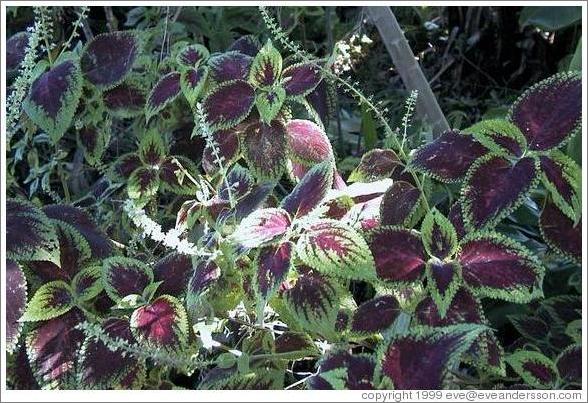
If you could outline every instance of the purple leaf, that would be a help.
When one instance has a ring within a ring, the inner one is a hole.
[[[482,315],[483,310],[481,304],[470,291],[460,288],[456,293],[447,310],[446,314],[442,317],[439,312],[437,305],[431,297],[424,298],[417,306],[415,310],[416,314],[415,316],[418,323],[423,325],[436,327],[452,325],[463,323],[471,323],[482,324],[485,320]]]
[[[213,133],[212,137],[215,143],[218,145],[219,157],[223,158],[222,165],[225,167],[231,164],[239,156],[240,148],[238,133],[234,130],[220,130]],[[220,169],[219,165],[216,161],[216,157],[214,156],[212,148],[207,145],[203,150],[202,165],[205,171],[209,174],[214,174]]]
[[[139,41],[135,33],[127,31],[114,32],[98,35],[85,46],[81,58],[81,68],[84,75],[87,80],[99,88],[106,88],[111,87],[122,81],[131,69],[139,53]]]
[[[329,140],[323,129],[311,121],[305,120],[295,119],[289,121],[286,126],[289,155],[295,161],[307,165],[319,163],[332,158],[333,154],[332,148]]]
[[[461,250],[457,258],[462,267],[462,276],[465,283],[478,295],[493,298],[497,298],[520,303],[527,302],[540,294],[543,275],[543,269],[535,256],[523,246],[504,236],[496,233],[483,233],[470,237],[461,245]]]
[[[505,359],[513,369],[523,380],[526,384],[539,389],[548,389],[552,387],[557,378],[557,371],[553,362],[541,353],[536,351],[530,351],[518,350]]]
[[[391,187],[385,192],[380,205],[380,219],[381,225],[401,225],[406,224],[410,221],[419,205],[420,196],[421,196],[420,190],[409,183],[404,181],[395,181]]]
[[[134,171],[138,168],[143,164],[139,156],[135,153],[129,153],[121,155],[115,162],[111,174],[114,180],[121,181],[126,181]]]
[[[470,135],[462,134],[456,131],[447,131],[433,141],[421,147],[414,152],[409,163],[411,168],[427,174],[442,182],[452,182],[461,180],[475,160],[486,153],[486,149]]]
[[[197,68],[190,68],[185,70],[181,73],[180,84],[181,90],[189,104],[190,104],[193,108],[199,98],[206,83],[208,75],[208,70],[204,67]]]
[[[22,31],[15,34],[10,37],[6,42],[6,67],[7,71],[11,73],[18,71],[25,56],[30,34],[26,31]]]
[[[253,59],[252,57],[236,51],[224,53],[214,56],[209,60],[210,72],[211,77],[217,82],[220,83],[233,80],[247,80]]]
[[[155,282],[162,282],[157,290],[159,294],[169,294],[175,296],[182,294],[186,289],[190,274],[192,270],[192,260],[190,256],[174,252],[173,252],[158,261],[153,268]]]
[[[581,204],[581,169],[574,160],[559,152],[553,152],[550,157],[544,156],[540,156],[540,164],[543,175],[541,179],[544,186],[550,193],[554,203],[558,206],[563,213],[573,220],[580,216],[579,207]]]
[[[177,72],[171,72],[160,79],[150,92],[145,105],[145,110],[146,120],[149,121],[151,117],[155,115],[173,101],[174,101],[181,92],[181,86],[180,82],[181,78],[181,74]]]
[[[550,248],[562,255],[571,259],[579,264],[582,257],[582,222],[574,223],[570,218],[563,214],[559,208],[554,203],[548,202],[545,206],[540,216],[539,225],[543,238]]]
[[[19,265],[14,261],[7,259],[6,264],[6,343],[8,352],[12,353],[16,348],[22,325],[19,320],[25,310],[27,299],[27,284],[26,279]]]
[[[236,80],[223,83],[214,89],[203,101],[203,107],[208,123],[215,129],[224,129],[232,127],[244,120],[249,114],[254,104],[255,97],[254,88],[244,80]]]
[[[427,262],[427,285],[430,293],[437,306],[439,312],[441,316],[445,316],[450,305],[461,283],[460,269],[459,265],[453,262],[433,261]]]
[[[372,231],[368,235],[368,243],[375,261],[377,275],[381,279],[387,281],[404,282],[408,282],[416,280],[423,274],[425,267],[425,254],[421,239],[417,234],[409,230],[393,227],[382,227]]]
[[[394,173],[397,168],[401,168],[402,163],[401,162],[394,151],[389,149],[372,149],[363,155],[359,164],[350,175],[348,180],[351,182],[371,182],[390,177]]]
[[[270,245],[260,248],[259,253],[256,258],[257,274],[255,277],[256,288],[260,296],[265,300],[269,298],[277,288],[286,278],[291,266],[291,261],[293,249],[293,245],[290,241],[274,245]]]
[[[580,385],[582,382],[582,345],[572,345],[561,352],[556,361],[556,365],[561,379],[565,380],[567,382],[574,383]]]
[[[271,86],[278,81],[282,71],[282,58],[279,52],[272,46],[271,41],[268,41],[257,54],[254,59],[251,68],[249,79],[248,81],[259,87]]]
[[[329,390],[336,389],[359,390],[370,390],[375,389],[373,383],[375,362],[372,356],[365,354],[357,354],[353,355],[346,351],[341,350],[339,351],[331,352],[320,360],[318,372],[307,380],[308,388],[312,390]]]
[[[528,157],[523,158],[514,163],[502,157],[490,155],[480,159],[474,164],[468,173],[462,192],[461,203],[466,225],[472,229],[478,229],[489,226],[493,226],[507,216],[522,203],[524,199],[536,185],[539,178],[538,173],[538,163],[534,158]]]
[[[514,124],[520,128],[527,140],[528,145],[531,150],[548,150],[559,147],[574,135],[580,131],[581,119],[582,91],[581,78],[580,74],[568,72],[558,74],[536,84],[527,90],[513,105],[510,112],[510,118]]]
[[[109,112],[115,116],[120,117],[134,117],[142,112],[146,102],[145,94],[144,90],[137,85],[125,82],[107,91],[103,92],[103,102]]]
[[[258,209],[242,220],[238,227],[233,233],[231,237],[235,243],[239,244],[247,248],[253,248],[273,240],[286,232],[291,224],[291,220],[289,215],[285,210],[277,208]]]
[[[130,320],[131,328],[134,336],[139,342],[152,347],[158,347],[166,349],[175,349],[180,347],[187,340],[188,329],[187,314],[181,303],[175,298],[167,295],[163,295],[149,304],[136,309],[133,313]]]
[[[228,173],[226,179],[221,185],[218,192],[219,197],[224,200],[229,200],[229,187],[230,189],[230,193],[234,198],[239,199],[251,191],[254,185],[254,179],[247,169],[236,163]]]
[[[292,65],[285,68],[282,73],[282,83],[288,97],[306,96],[316,88],[322,78],[318,67],[311,63],[297,63],[299,64]]]
[[[39,390],[40,387],[34,375],[29,362],[26,350],[26,345],[21,343],[20,347],[14,354],[14,363],[11,367],[9,363],[7,366],[7,371],[8,384],[10,384],[12,389],[19,390]]]
[[[330,118],[333,113],[333,103],[334,105],[333,95],[326,80],[322,80],[315,89],[306,96],[306,99],[311,109],[312,114],[316,115],[316,119],[320,120],[324,127],[328,127]]]
[[[522,315],[510,315],[509,320],[522,336],[533,341],[545,340],[550,332],[550,327],[542,318],[520,314]]]
[[[443,260],[453,256],[459,248],[457,234],[453,226],[449,220],[434,207],[427,214],[423,220],[421,226],[421,235],[425,249],[429,256],[435,257],[440,260]]]
[[[251,35],[244,35],[237,39],[228,49],[228,51],[237,51],[246,55],[253,57],[258,53],[261,46],[258,40],[255,36]]]
[[[219,279],[221,272],[219,266],[213,261],[202,260],[195,266],[188,284],[188,300],[191,298],[196,298],[206,290],[212,284]],[[188,302],[188,306],[190,306],[190,302]]]
[[[103,126],[95,125],[90,125],[82,127],[78,132],[77,141],[78,139],[78,144],[84,152],[84,156],[86,160],[90,165],[95,166],[99,165],[102,161],[102,157],[109,144],[111,132],[110,122],[105,122]]]
[[[268,198],[274,187],[274,183],[264,183],[262,184],[253,186],[252,190],[240,199],[235,207],[235,218],[239,220],[247,216],[252,213],[255,209],[259,208],[266,200]]]
[[[351,331],[356,333],[365,334],[383,332],[392,325],[401,312],[400,305],[394,296],[386,295],[371,299],[360,305],[353,315],[351,325]]]
[[[179,52],[177,58],[177,62],[181,65],[187,67],[196,67],[200,65],[202,61],[209,57],[209,52],[207,48],[199,44],[194,44],[186,47]]]
[[[463,218],[462,208],[460,202],[456,201],[451,207],[448,214],[448,218],[451,223],[456,231],[458,238],[459,239],[463,238],[466,234],[465,224]]]
[[[329,160],[315,166],[307,172],[300,182],[296,186],[289,195],[284,198],[281,204],[282,208],[291,214],[293,218],[304,216],[318,206],[325,197],[332,185],[333,177],[333,171],[332,162]]]
[[[249,168],[255,177],[274,180],[279,179],[282,175],[285,169],[287,158],[286,151],[287,153],[286,129],[282,122],[275,120],[268,125],[259,121],[251,124],[245,129],[242,140],[242,151]]]
[[[107,259],[103,261],[102,270],[103,281],[105,289],[108,295],[113,301],[118,302],[126,296],[134,294],[141,294],[147,285],[153,281],[153,273],[150,267],[138,260],[134,259],[115,256]]]

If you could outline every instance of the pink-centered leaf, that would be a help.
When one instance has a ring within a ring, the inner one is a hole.
[[[273,240],[283,234],[287,231],[291,223],[290,215],[285,210],[278,208],[268,208],[256,210],[244,219],[241,222],[231,237],[237,243],[248,248],[253,248]]]
[[[289,154],[292,159],[306,165],[310,164],[319,163],[331,158],[333,154],[332,148],[329,140],[323,129],[314,123],[308,120],[295,119],[289,121],[286,126]]]
[[[130,320],[131,328],[133,334],[137,340],[145,345],[167,349],[177,349],[181,347],[186,340],[188,333],[187,315],[183,305],[175,298],[164,294],[149,304],[136,309],[133,313]]]
[[[255,281],[257,291],[262,298],[267,300],[285,279],[291,267],[291,263],[293,252],[293,244],[290,242],[285,242],[275,245],[269,245],[261,248],[256,258],[257,274],[256,272]]]

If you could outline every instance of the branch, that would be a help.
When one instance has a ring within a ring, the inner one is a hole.
[[[433,134],[437,136],[450,128],[432,90],[419,65],[415,59],[414,55],[390,7],[377,7],[372,6],[366,7],[366,11],[377,28],[397,70],[405,86],[409,90],[418,90],[417,112],[422,116],[424,114],[431,125],[433,129]]]

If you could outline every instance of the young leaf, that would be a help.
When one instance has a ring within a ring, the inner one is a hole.
[[[250,70],[253,58],[247,55],[234,51],[229,51],[212,57],[209,61],[211,78],[218,83],[234,80],[247,80]]]
[[[330,160],[316,165],[306,173],[302,179],[296,186],[289,195],[284,198],[280,206],[294,217],[300,217],[306,215],[321,203],[332,186],[333,176],[333,165]]]
[[[348,179],[349,182],[373,182],[381,179],[388,178],[394,173],[396,169],[401,167],[401,162],[393,150],[376,148],[369,151],[363,155],[359,164],[351,173]]]
[[[456,232],[450,221],[434,207],[424,218],[421,227],[421,234],[424,247],[428,254],[442,260],[448,257],[452,257],[457,251],[459,246]]]
[[[132,294],[142,294],[143,290],[153,281],[153,273],[150,267],[146,265],[141,261],[129,258],[115,256],[104,260],[102,266],[102,278],[105,290],[108,295],[113,301],[118,302],[125,297]]]
[[[506,357],[506,361],[523,380],[527,384],[535,388],[542,389],[546,389],[551,388],[557,379],[557,371],[553,362],[547,357],[541,353],[536,351],[528,351],[520,350]]]
[[[525,303],[542,294],[541,288],[544,270],[536,257],[523,246],[501,234],[495,233],[479,233],[468,237],[462,243],[460,252],[457,258],[462,267],[462,274],[464,282],[479,296],[502,299],[519,303]]]
[[[271,241],[283,234],[287,231],[291,223],[290,215],[285,210],[278,208],[268,208],[256,210],[242,221],[231,236],[232,240],[236,243],[248,248],[254,248],[263,244]]]
[[[275,120],[269,124],[265,124],[260,121],[250,124],[245,130],[242,139],[242,151],[249,168],[257,179],[263,179],[276,180],[280,178],[285,170],[287,159],[286,129],[282,122]]]
[[[493,119],[480,122],[464,130],[464,133],[472,134],[475,138],[491,152],[498,155],[506,157],[513,156],[520,157],[527,146],[525,137],[521,132],[519,128],[509,121],[500,119]]]
[[[166,349],[178,349],[186,342],[188,335],[188,324],[186,311],[180,302],[174,297],[167,295],[163,295],[147,305],[136,309],[133,313],[130,320],[131,330],[137,340],[147,346],[152,347],[158,347]]]
[[[158,131],[154,130],[148,130],[142,137],[139,144],[139,155],[143,163],[148,166],[151,167],[159,165],[166,155],[167,151],[164,139]]]
[[[130,71],[140,51],[139,46],[139,40],[135,32],[125,31],[114,32],[97,35],[87,44],[82,53],[81,58],[81,69],[86,79],[97,87],[103,89],[111,88],[122,81]]]
[[[204,46],[200,44],[195,44],[186,47],[179,52],[176,60],[179,65],[190,68],[196,68],[205,60],[210,56],[208,49]]]
[[[316,124],[308,120],[293,119],[289,121],[286,125],[289,156],[295,161],[306,165],[310,165],[320,163],[333,157],[333,151],[329,139],[323,130]]]
[[[315,65],[311,63],[299,63],[287,67],[283,70],[282,77],[282,84],[288,97],[304,97],[313,91],[317,86],[321,80],[321,76],[319,68]]]
[[[540,164],[542,172],[541,180],[546,189],[550,192],[553,201],[564,214],[574,221],[581,216],[581,168],[577,165],[575,161],[560,152],[556,151],[551,153],[550,157],[544,156],[540,156]]]
[[[537,185],[539,178],[538,161],[530,157],[524,157],[514,163],[504,158],[490,154],[476,161],[468,172],[460,200],[463,210],[465,223],[471,230],[491,227],[506,217],[520,205],[524,199]]]
[[[132,172],[128,180],[127,192],[130,199],[134,199],[145,200],[155,195],[156,194],[160,184],[159,178],[157,170],[150,167],[141,167]]]
[[[187,69],[181,73],[180,84],[181,90],[184,96],[190,105],[194,107],[205,85],[208,74],[208,70],[202,66],[198,68],[191,68]]]
[[[279,285],[285,280],[290,270],[293,252],[293,244],[290,242],[284,242],[276,245],[270,245],[260,248],[259,252],[256,257],[254,266],[257,267],[257,272],[254,278],[254,283],[257,293],[266,301],[270,298]]]
[[[526,138],[530,150],[544,151],[559,148],[572,137],[580,131],[581,126],[582,84],[581,75],[575,71],[557,74],[532,86],[513,104],[509,113],[509,118],[522,132]]]
[[[147,122],[155,115],[176,99],[181,92],[181,74],[177,72],[171,72],[162,77],[152,89],[147,99],[145,106],[145,114]]]
[[[348,279],[367,280],[375,278],[374,263],[369,247],[360,234],[351,227],[334,220],[318,220],[311,225],[301,235],[296,246],[296,251],[298,258],[307,265],[325,274]]]
[[[391,326],[401,312],[400,304],[394,296],[390,295],[376,297],[361,304],[353,314],[351,321],[351,331],[357,334],[364,335],[374,333],[379,333],[383,332]]]
[[[78,61],[73,59],[67,59],[59,64],[52,66],[51,69],[41,74],[31,85],[28,95],[23,104],[23,109],[35,124],[48,133],[53,142],[57,143],[70,126],[81,96],[82,82]]]
[[[380,206],[380,224],[385,226],[390,225],[397,225],[408,226],[420,204],[420,200],[421,194],[420,190],[408,182],[402,181],[395,181],[386,191],[383,196]]]
[[[554,203],[548,202],[541,213],[539,221],[539,227],[543,238],[549,247],[561,255],[570,259],[579,264],[582,257],[582,224],[581,219],[577,224],[573,221],[560,210]]]
[[[259,91],[256,96],[255,103],[260,116],[261,121],[268,124],[278,115],[286,98],[286,94],[283,88],[278,86],[267,90]]]
[[[374,258],[377,274],[379,278],[385,281],[402,282],[409,282],[417,280],[423,274],[425,267],[425,252],[420,237],[412,231],[400,228],[388,226],[383,226],[368,233],[368,244]]]
[[[444,318],[450,305],[461,284],[461,269],[458,263],[452,262],[429,261],[426,266],[427,286],[430,294],[437,307],[439,313],[442,318]]]
[[[16,348],[22,325],[19,320],[25,311],[27,300],[27,283],[26,278],[20,266],[14,261],[7,259],[6,262],[6,320],[5,324],[6,328],[6,344],[8,353],[12,353]]]
[[[255,98],[254,88],[248,83],[242,80],[236,80],[223,83],[214,89],[203,101],[203,105],[204,111],[207,121],[213,130],[226,129],[233,127],[245,119],[249,114],[254,104]]]
[[[272,86],[277,81],[281,74],[282,70],[282,58],[278,50],[273,47],[272,43],[268,39],[268,41],[255,57],[252,63],[248,81],[258,87],[263,87]]]
[[[470,167],[476,160],[487,152],[484,146],[475,140],[474,136],[462,134],[456,131],[447,131],[433,141],[415,150],[411,157],[409,164],[410,169],[425,173],[442,182],[454,182],[462,179]]]

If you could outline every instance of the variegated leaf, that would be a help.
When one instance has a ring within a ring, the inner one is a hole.
[[[236,243],[248,248],[254,248],[268,242],[272,241],[276,238],[287,232],[291,223],[290,215],[285,210],[278,208],[257,209],[245,218],[241,222],[230,238]]]
[[[285,170],[287,158],[286,128],[282,122],[275,120],[268,125],[260,121],[248,125],[243,134],[242,141],[242,147],[243,155],[248,164],[248,167],[256,178],[261,179],[277,180],[281,177]]]
[[[528,351],[520,350],[506,357],[506,361],[523,380],[524,382],[532,387],[540,389],[547,389],[552,387],[557,379],[557,370],[553,361],[541,353],[536,351]]]
[[[286,98],[286,93],[283,87],[277,86],[267,90],[258,91],[256,95],[255,102],[261,121],[268,124],[277,117]]]
[[[236,80],[223,83],[210,92],[203,101],[203,106],[207,121],[213,130],[224,129],[230,128],[236,125],[245,119],[249,114],[255,102],[255,96],[254,89],[248,82],[241,80]]]
[[[288,97],[303,97],[311,93],[321,81],[320,69],[314,63],[296,63],[285,68],[282,74],[282,84]]]
[[[279,78],[282,72],[282,58],[278,50],[273,47],[272,43],[268,39],[268,41],[257,54],[254,58],[249,76],[249,82],[259,87],[272,86]]]
[[[451,257],[457,252],[459,245],[456,231],[450,221],[434,207],[425,217],[421,226],[421,234],[424,247],[428,254],[442,260],[446,258]]]
[[[363,155],[359,164],[352,172],[348,178],[349,182],[371,182],[390,177],[396,170],[402,168],[402,164],[395,152],[389,149],[376,149],[378,148],[368,151]]]
[[[15,262],[8,259],[6,262],[6,320],[5,324],[6,332],[6,350],[10,353],[14,352],[18,343],[18,340],[22,326],[19,320],[25,311],[27,300],[27,283],[26,278],[20,266]]]
[[[181,82],[181,74],[177,72],[171,72],[160,78],[151,91],[147,99],[145,106],[145,114],[147,122],[154,116],[177,98],[182,91]]]
[[[332,186],[333,176],[333,163],[329,160],[316,165],[306,173],[300,182],[296,186],[289,195],[284,198],[280,206],[294,217],[300,217],[306,215],[320,204],[326,196]]]
[[[151,268],[141,261],[134,259],[115,256],[117,257],[111,257],[103,261],[102,266],[102,279],[105,291],[113,301],[118,302],[128,295],[137,294],[141,295],[146,287],[153,281],[153,272]]]

